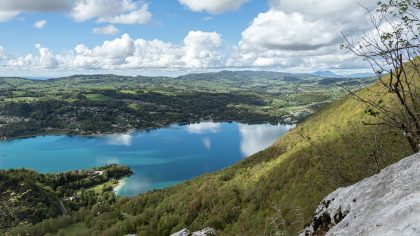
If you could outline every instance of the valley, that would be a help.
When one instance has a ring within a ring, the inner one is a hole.
[[[420,18],[420,0],[313,1],[309,0],[218,0],[214,1],[186,0],[161,1],[143,0],[0,0],[0,165],[0,235],[9,236],[363,236],[412,236],[420,234]]]
[[[134,129],[157,128],[175,124],[187,124],[207,120],[218,122],[231,121],[246,123],[274,123],[293,124],[304,119],[325,105],[343,96],[347,93],[342,87],[354,90],[365,86],[374,80],[366,78],[324,78],[306,74],[289,74],[273,72],[257,72],[247,71],[237,72],[223,71],[218,73],[194,74],[174,78],[164,77],[132,77],[109,75],[75,76],[48,80],[31,80],[19,78],[0,78],[0,138],[5,139],[43,134],[76,134],[81,135],[104,134],[123,132]]]
[[[0,144],[1,168],[11,168],[24,167],[34,169],[51,175],[117,163],[127,164],[135,174],[119,183],[115,193],[107,191],[117,187],[116,179],[108,183],[98,182],[96,186],[81,186],[74,190],[89,196],[90,202],[73,208],[66,212],[65,222],[53,223],[61,228],[76,227],[78,232],[84,232],[80,227],[85,228],[87,235],[98,231],[83,223],[90,217],[90,210],[101,208],[108,220],[114,217],[133,220],[137,218],[134,212],[121,209],[114,215],[112,208],[127,200],[114,195],[131,196],[150,191],[144,197],[154,194],[165,194],[169,191],[189,186],[191,179],[196,182],[215,171],[223,173],[219,180],[230,182],[234,179],[229,166],[238,163],[246,163],[254,159],[241,160],[262,150],[270,145],[297,122],[302,122],[310,115],[347,94],[345,89],[356,90],[366,86],[374,80],[369,78],[324,78],[311,75],[288,74],[272,72],[232,72],[224,71],[219,73],[193,74],[176,78],[156,77],[124,77],[112,75],[78,76],[40,81],[17,78],[1,78],[0,89],[1,122],[0,135],[4,141]],[[62,196],[53,192],[48,193],[59,203],[75,197],[71,192]],[[17,231],[33,232],[29,223],[10,231],[14,235]],[[166,228],[150,234],[168,234],[172,228]],[[39,223],[45,216],[27,219],[33,223]],[[57,208],[51,205],[47,209],[57,216]],[[219,229],[225,223],[210,223]],[[25,145],[25,151],[15,151]],[[176,146],[191,147],[177,150]],[[112,199],[101,202],[93,199]],[[172,144],[164,140],[174,140]],[[165,189],[160,192],[150,190]],[[10,223],[6,228],[16,225]],[[4,171],[5,177],[10,172]],[[282,126],[277,123],[290,124]],[[164,142],[166,147],[160,147]]]

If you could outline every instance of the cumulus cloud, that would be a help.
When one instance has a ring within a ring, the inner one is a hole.
[[[62,12],[68,14],[74,21],[79,22],[95,19],[100,22],[105,22],[119,24],[143,24],[149,21],[152,15],[148,10],[148,4],[141,2],[143,1],[129,0],[53,0],[2,0],[0,3],[0,22],[8,21],[19,15],[20,13],[29,12]]]
[[[107,26],[94,28],[92,29],[92,33],[97,34],[114,35],[118,32],[118,29],[113,25],[109,25]]]
[[[28,54],[28,55],[21,57],[16,58],[9,61],[8,60],[7,66],[12,67],[29,69],[27,68],[34,69],[53,69],[57,67],[58,63],[58,62],[49,49],[47,48],[42,47],[39,43],[34,46],[38,49],[39,55]]]
[[[323,68],[339,68],[355,57],[346,54],[339,50],[339,44],[342,39],[342,32],[352,34],[369,30],[368,17],[366,12],[359,4],[369,8],[375,6],[377,0],[363,0],[359,1],[347,0],[340,1],[328,0],[324,1],[306,0],[289,1],[285,0],[271,0],[269,11],[259,14],[242,33],[242,39],[232,52],[227,64],[231,66],[252,66],[286,68],[300,68],[304,67],[316,69]]]
[[[53,0],[35,0],[37,1],[29,0],[2,0],[0,3],[0,22],[8,21],[14,18],[23,12],[43,12],[62,11],[60,12],[66,11],[70,9],[72,5],[74,0],[59,0],[61,1]]]
[[[80,22],[99,17],[108,17],[117,15],[135,9],[136,5],[129,0],[116,1],[118,0],[78,0],[74,6],[70,14],[73,19]]]
[[[69,66],[76,68],[85,68],[108,69],[113,69],[117,68],[125,63],[127,57],[132,56],[135,50],[134,42],[127,33],[118,38],[111,41],[106,41],[101,45],[95,47],[91,49],[82,44],[76,46],[74,50],[75,55],[68,55],[63,64],[69,63]]]
[[[243,42],[252,45],[257,45],[264,48],[274,49],[295,50],[311,50],[335,43],[340,39],[340,35],[330,31],[331,27],[333,26],[329,21],[325,21],[321,19],[316,21],[307,21],[302,14],[296,13],[287,14],[281,11],[276,11],[272,10],[268,12],[259,14],[253,21],[250,27],[245,30],[242,34]]]
[[[191,67],[200,68],[207,67],[220,66],[220,62],[222,58],[218,50],[222,44],[222,40],[221,35],[215,32],[190,31],[184,40],[185,48],[185,54],[182,59],[183,62]]]
[[[136,2],[132,0],[78,0],[71,11],[70,16],[76,21],[80,22],[88,20],[97,18],[99,22],[103,22],[123,24],[142,24],[147,22],[151,18],[152,14],[148,10],[148,5],[144,3]]]
[[[342,0],[338,1],[334,0],[325,0],[321,1],[315,0],[298,0],[294,1],[282,0],[271,0],[270,5],[272,10],[282,11],[286,13],[290,13],[299,12],[307,17],[314,18],[320,17],[324,18],[328,18],[341,21],[345,21],[349,18],[352,18],[356,16],[361,16],[366,15],[364,11],[360,6],[370,8],[375,6],[377,2],[376,0],[360,0],[356,1],[352,0]],[[356,21],[361,19],[352,19]]]
[[[197,11],[199,12],[204,11],[215,14],[238,9],[241,5],[248,1],[246,0],[214,0],[210,1],[196,0],[179,0],[179,2],[188,8],[193,11]]]
[[[151,68],[205,68],[220,65],[219,61],[223,59],[221,55],[221,46],[222,42],[221,35],[215,32],[190,31],[187,35],[182,44],[174,44],[156,40],[132,39],[128,34],[124,34],[120,37],[110,40],[105,41],[100,45],[90,48],[83,44],[79,44],[72,50],[66,53],[54,55],[49,49],[45,48],[40,45],[35,45],[38,50],[38,55],[28,54],[28,55],[15,58],[7,63],[7,67],[26,70],[41,69],[128,69]]]
[[[121,67],[128,68],[181,68],[185,66],[180,60],[184,52],[182,46],[158,40],[152,40],[150,41],[142,39],[138,39],[134,41],[135,49],[134,54],[126,59],[127,63]]]
[[[41,20],[36,22],[35,22],[33,26],[35,28],[39,29],[43,29],[44,27],[48,22],[47,20]]]
[[[98,21],[101,22],[105,22],[119,24],[142,24],[146,23],[151,19],[152,15],[149,11],[148,8],[148,4],[143,4],[139,9],[122,14],[114,16],[104,17],[99,18]]]
[[[64,11],[70,8],[74,0],[59,0],[61,1],[53,0],[35,0],[37,1],[31,0],[4,0],[0,1],[0,9],[2,9],[2,11],[14,11],[37,12],[43,12],[60,11]]]
[[[376,0],[362,0],[358,1],[348,0],[337,1],[331,0],[320,1],[312,0],[270,0],[270,9],[257,15],[243,31],[239,42],[231,47],[224,45],[221,35],[216,32],[190,31],[180,43],[165,42],[160,40],[133,39],[127,34],[93,47],[80,44],[68,52],[55,55],[46,48],[38,48],[39,55],[30,54],[12,59],[6,66],[21,68],[98,69],[174,69],[201,70],[219,68],[260,68],[303,72],[313,70],[351,68],[366,68],[366,64],[354,62],[355,57],[340,50],[339,46],[342,32],[352,35],[370,31],[367,14],[358,4],[371,8],[376,5]],[[33,1],[15,0],[16,4],[5,6],[5,2],[13,3],[6,0],[1,2],[5,8],[0,8],[0,21],[4,21],[26,11],[46,11],[64,9],[73,20],[80,22],[90,20],[112,24],[143,24],[149,21],[152,16],[146,3],[140,0],[70,0],[61,5],[49,6],[44,5],[51,0]],[[204,11],[212,13],[219,13],[239,8],[247,0],[217,0],[211,1],[179,0],[179,2],[194,11]],[[116,34],[118,30],[112,25],[95,28],[91,32],[99,34]]]

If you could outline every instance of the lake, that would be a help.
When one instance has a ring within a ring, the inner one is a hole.
[[[101,136],[43,136],[0,142],[0,169],[6,169],[23,167],[46,173],[53,173],[79,169],[85,169],[115,163],[127,165],[134,171],[133,175],[126,179],[122,185],[117,188],[116,193],[121,196],[131,196],[148,191],[168,187],[200,175],[225,168],[269,146],[293,126],[263,124],[251,125],[236,123],[223,123],[203,122],[189,125],[174,125],[164,128]]]

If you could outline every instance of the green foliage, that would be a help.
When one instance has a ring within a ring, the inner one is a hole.
[[[0,212],[0,228],[9,228],[18,225],[26,225],[32,223],[37,223],[49,218],[56,217],[64,213],[68,210],[78,210],[83,207],[89,208],[97,204],[110,204],[115,202],[115,196],[113,192],[105,191],[99,194],[92,191],[85,191],[84,189],[98,185],[130,175],[132,172],[127,166],[110,165],[108,166],[81,171],[73,171],[55,174],[39,174],[34,171],[25,169],[7,170],[0,170],[0,206],[2,210]],[[66,222],[71,222],[65,216],[62,220]]]
[[[221,73],[195,74],[176,78],[128,77],[111,75],[79,76],[41,81],[37,81],[15,78],[0,78],[0,138],[11,138],[54,133],[77,134],[88,135],[92,134],[122,132],[132,129],[163,127],[175,123],[191,123],[204,119],[218,121],[234,121],[250,123],[273,122],[291,123],[301,120],[328,103],[344,95],[344,91],[330,86],[334,83],[347,84],[354,89],[367,85],[372,80],[356,79],[325,79],[307,75],[295,75],[267,72],[219,72]]]
[[[398,131],[363,125],[362,121],[375,121],[375,118],[365,113],[365,105],[349,96],[326,107],[300,124],[281,138],[271,147],[248,158],[230,167],[212,174],[208,174],[167,189],[147,193],[131,198],[122,198],[111,204],[102,204],[100,209],[83,210],[83,218],[77,218],[80,212],[73,212],[71,218],[73,223],[61,230],[66,230],[83,225],[80,233],[108,235],[123,235],[133,233],[140,235],[167,235],[186,227],[194,231],[207,227],[215,227],[221,235],[270,235],[270,233],[296,234],[312,218],[314,210],[323,197],[338,187],[350,185],[368,176],[410,154],[410,148],[402,134]],[[21,231],[32,234],[41,228],[42,223],[31,227],[19,227],[10,231],[14,235]],[[379,87],[374,85],[358,92],[359,96],[366,97],[376,96]],[[382,93],[381,102],[388,104],[395,102],[390,94]],[[47,232],[58,232],[61,227],[56,227]],[[61,219],[50,220],[60,222]]]

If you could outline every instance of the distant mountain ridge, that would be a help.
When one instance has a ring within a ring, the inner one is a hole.
[[[311,75],[324,78],[366,78],[373,77],[376,75],[373,73],[357,73],[344,75],[340,75],[333,73],[335,72],[327,71],[317,71],[309,74],[311,74]]]
[[[259,77],[264,77],[268,79],[282,79],[287,78],[306,79],[314,77],[331,79],[332,78],[339,78],[343,79],[348,78],[367,78],[375,76],[373,73],[359,73],[344,75],[338,75],[333,72],[329,71],[318,71],[311,73],[289,73],[285,72],[265,71],[257,71],[247,70],[239,71],[221,70],[223,71],[215,72],[192,73],[176,77],[173,78],[178,79],[211,79],[225,77],[230,78],[241,79],[245,79]],[[134,76],[128,76],[109,74],[103,74],[85,75],[80,74],[76,75],[50,78],[46,77],[23,77],[31,80],[52,80],[69,79],[80,78],[80,77],[96,79],[101,78],[115,78],[113,77],[125,78],[171,78],[166,76],[144,76],[140,75]]]
[[[224,70],[219,72],[199,73],[194,73],[181,76],[177,77],[179,79],[204,78],[219,78],[224,76],[240,78],[247,77],[259,77],[263,76],[269,79],[284,78],[292,77],[297,78],[310,78],[314,77],[330,79],[331,78],[339,78],[343,79],[348,78],[368,78],[376,76],[372,73],[357,73],[345,75],[338,75],[333,72],[329,71],[318,71],[311,73],[289,73],[285,72],[265,71],[253,71],[249,70],[239,71],[232,71]]]

